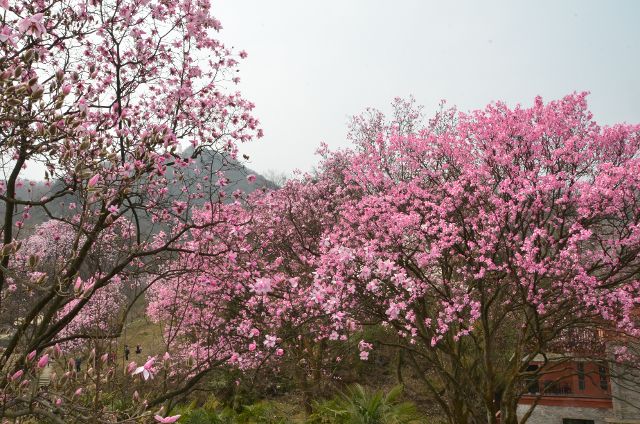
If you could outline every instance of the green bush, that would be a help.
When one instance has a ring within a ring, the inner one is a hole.
[[[412,403],[399,401],[403,389],[398,385],[385,395],[382,391],[370,391],[359,385],[353,385],[334,399],[314,404],[314,412],[308,422],[312,424],[411,424],[423,421]]]
[[[225,419],[219,411],[220,405],[216,399],[211,398],[201,407],[197,407],[195,401],[187,405],[182,405],[176,408],[172,413],[178,414],[182,415],[179,421],[182,424],[231,424],[232,422]]]
[[[289,422],[287,418],[274,402],[262,401],[252,405],[244,406],[241,411],[237,414],[235,423],[243,424],[286,424]]]
[[[262,401],[249,405],[242,406],[239,410],[235,410],[229,407],[223,407],[216,399],[210,399],[206,404],[201,407],[196,407],[194,403],[176,408],[175,412],[182,415],[179,422],[182,424],[286,424],[291,423],[287,416],[286,412],[281,409],[277,403],[268,401]]]

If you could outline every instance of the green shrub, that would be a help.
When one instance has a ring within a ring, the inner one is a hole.
[[[287,424],[291,422],[288,418],[286,412],[281,409],[277,403],[268,401],[261,401],[253,404],[240,407],[238,411],[228,407],[224,407],[216,400],[212,398],[207,401],[202,407],[196,407],[194,402],[188,405],[183,405],[175,409],[175,413],[182,415],[179,422],[182,424]]]
[[[345,392],[331,400],[314,403],[314,412],[308,423],[315,424],[409,424],[423,422],[415,407],[412,403],[399,401],[402,390],[401,386],[397,386],[385,395],[382,391],[370,391],[359,385],[349,386]]]
[[[236,415],[237,423],[242,424],[286,424],[289,422],[284,414],[278,407],[276,403],[268,401],[261,401],[254,404],[243,407],[241,411]]]

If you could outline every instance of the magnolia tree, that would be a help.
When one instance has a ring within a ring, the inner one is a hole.
[[[596,337],[569,340],[567,336],[580,330],[613,338],[639,336],[634,314],[639,304],[640,234],[640,125],[597,126],[587,109],[585,94],[574,94],[546,104],[538,97],[531,108],[517,107],[513,109],[500,102],[468,114],[444,111],[418,132],[393,131],[401,126],[388,125],[389,133],[360,137],[343,173],[350,198],[341,202],[339,224],[326,231],[322,245],[322,264],[317,270],[313,296],[329,315],[340,317],[334,327],[341,332],[345,318],[388,327],[397,337],[380,341],[401,348],[404,366],[409,366],[451,423],[524,423],[535,405],[518,417],[515,409],[529,382],[544,372],[544,366],[532,372],[528,365],[535,358],[549,358],[549,353],[595,355]],[[608,353],[622,361],[625,353],[617,347]],[[364,352],[371,350],[373,343],[366,341],[361,345]]]
[[[6,305],[2,312],[2,321],[8,323],[17,317],[22,317],[27,312],[32,301],[37,300],[42,291],[53,284],[66,265],[67,253],[72,250],[77,234],[72,226],[61,221],[52,220],[39,225],[35,230],[34,234],[23,241],[23,245],[10,262],[10,268],[22,273],[22,278],[10,279],[10,285],[4,294],[3,301]],[[96,290],[86,304],[62,330],[56,338],[56,342],[65,347],[77,347],[82,345],[85,340],[101,340],[109,342],[119,336],[123,321],[119,313],[125,304],[126,299],[122,291],[124,284],[119,275],[113,277],[113,283]],[[69,300],[59,312],[59,317],[64,317],[85,297],[92,293],[96,278],[100,277],[100,268],[117,263],[120,259],[113,247],[123,240],[130,240],[134,225],[125,218],[121,218],[104,231],[99,241],[93,245],[75,281],[66,294]],[[80,242],[84,241],[84,236],[80,236]]]
[[[252,367],[265,358],[265,349],[270,350],[274,347],[261,344],[249,314],[255,303],[254,294],[242,283],[241,276],[249,282],[251,272],[236,266],[234,259],[236,251],[245,247],[246,213],[238,203],[208,207],[193,212],[196,222],[218,222],[215,227],[191,229],[190,240],[180,246],[181,252],[177,258],[164,265],[161,278],[147,289],[146,296],[149,303],[147,313],[150,318],[162,326],[165,350],[184,366],[172,370],[171,374],[161,376],[165,385],[174,386],[186,377],[191,376],[190,384],[194,386],[211,370],[227,365],[244,370]]]
[[[342,183],[330,169],[345,165],[336,158],[325,164],[321,179],[308,176],[288,182],[279,190],[265,192],[261,190],[216,210],[206,209],[199,212],[205,221],[216,219],[226,224],[194,231],[192,239],[186,253],[167,268],[195,270],[164,279],[150,289],[148,314],[163,326],[167,350],[173,355],[189,358],[199,371],[222,365],[239,368],[247,373],[250,380],[263,370],[270,372],[280,369],[296,382],[303,394],[307,407],[320,392],[323,385],[336,377],[336,372],[347,365],[356,350],[344,343],[348,336],[334,331],[331,323],[340,316],[330,317],[310,296],[313,286],[313,276],[319,264],[321,236],[335,221],[337,204],[344,195],[341,188]]]
[[[340,170],[345,164],[339,155],[323,164],[323,170],[317,175],[305,175],[298,179],[289,181],[278,190],[249,199],[251,218],[249,239],[253,248],[252,255],[241,259],[258,264],[257,275],[268,288],[267,296],[263,297],[262,304],[268,314],[277,325],[275,333],[279,346],[284,352],[278,364],[281,372],[294,381],[296,386],[302,393],[304,405],[309,413],[313,400],[327,394],[327,390],[353,369],[353,362],[358,352],[353,345],[356,324],[338,315],[329,315],[313,297],[314,289],[314,276],[320,264],[322,235],[336,223],[338,205],[347,194],[344,190]],[[343,321],[346,331],[339,335],[331,325],[334,320]]]
[[[221,25],[211,14],[209,1],[70,0],[4,1],[0,1],[0,136],[0,156],[5,179],[1,183],[1,211],[0,308],[6,344],[0,356],[1,417],[15,418],[29,416],[60,422],[77,421],[97,422],[145,414],[145,405],[159,405],[169,394],[161,389],[127,410],[114,411],[103,400],[106,386],[93,384],[84,388],[66,384],[38,389],[37,376],[40,364],[65,355],[54,348],[58,342],[72,343],[82,338],[87,326],[80,325],[104,293],[117,293],[116,285],[135,280],[154,282],[164,260],[179,248],[183,253],[190,228],[217,225],[218,221],[193,221],[190,214],[194,203],[215,205],[221,200],[224,177],[218,165],[199,174],[188,170],[200,154],[216,152],[234,159],[238,144],[261,134],[251,113],[253,105],[229,88],[238,81],[236,66],[245,53],[233,53],[213,37]],[[32,236],[34,215],[44,216],[64,231]],[[133,378],[149,375],[160,366],[169,366],[171,360],[150,360]],[[45,192],[29,189],[34,185],[25,180],[41,171],[45,181]],[[187,144],[193,147],[188,158],[179,153]],[[15,308],[16,315],[3,314],[7,307]],[[114,373],[102,372],[100,378],[110,379]],[[117,337],[113,332],[103,331],[105,338]]]

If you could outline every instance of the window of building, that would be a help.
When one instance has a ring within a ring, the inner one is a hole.
[[[540,389],[538,380],[536,376],[529,376],[531,377],[527,377],[526,382],[528,393],[533,394],[539,393]],[[529,365],[526,371],[532,373],[538,370],[538,365]]]
[[[584,363],[580,362],[577,363],[578,382],[578,386],[579,390],[585,390],[585,370]],[[567,423],[562,423],[565,424]]]
[[[607,371],[606,367],[601,365],[600,367],[599,365],[599,370],[600,388],[605,391],[609,390],[608,389]]]

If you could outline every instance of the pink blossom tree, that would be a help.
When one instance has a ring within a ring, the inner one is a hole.
[[[167,350],[179,356],[190,357],[203,369],[223,365],[236,367],[245,371],[249,380],[263,372],[273,373],[281,370],[284,377],[292,379],[303,393],[305,405],[310,408],[313,399],[322,394],[323,387],[336,382],[339,372],[344,371],[359,353],[347,335],[336,333],[332,324],[339,316],[330,317],[312,296],[315,271],[320,264],[322,236],[335,223],[338,204],[344,196],[338,170],[345,164],[336,157],[324,164],[322,173],[291,180],[278,190],[257,192],[215,211],[203,210],[204,217],[228,215],[224,225],[194,231],[193,241],[199,246],[186,249],[197,253],[187,253],[168,268],[193,270],[163,280],[150,289],[148,315],[163,325]],[[354,324],[344,321],[345,328],[355,328]]]
[[[593,121],[582,92],[546,104],[538,97],[532,107],[511,108],[500,102],[467,114],[443,110],[419,132],[403,132],[391,123],[388,131],[360,137],[343,173],[346,186],[352,197],[339,207],[340,224],[326,232],[322,261],[315,282],[315,297],[328,314],[342,316],[335,326],[340,332],[344,316],[364,324],[383,324],[397,337],[378,341],[401,348],[404,365],[411,368],[451,423],[524,423],[532,410],[518,418],[516,407],[530,380],[544,371],[527,369],[531,360],[553,353],[591,355],[583,337],[581,345],[566,343],[571,332],[587,331],[638,337],[635,313],[639,302],[640,198],[640,126],[622,124],[603,128]],[[366,341],[362,346],[365,359],[373,346]]]
[[[204,154],[235,158],[237,145],[262,134],[250,112],[254,106],[232,88],[237,81],[237,63],[246,53],[236,53],[219,42],[214,35],[221,28],[208,1],[181,0],[176,2],[131,0],[78,1],[73,0],[0,1],[0,135],[0,158],[5,179],[0,185],[1,214],[0,311],[4,311],[12,296],[23,295],[18,316],[3,315],[2,329],[9,334],[7,344],[0,356],[1,416],[11,418],[30,416],[61,422],[70,420],[96,422],[105,414],[118,415],[103,404],[100,389],[78,388],[82,393],[63,393],[65,401],[51,390],[24,390],[19,386],[29,373],[30,351],[41,357],[63,339],[68,342],[82,335],[73,328],[99,298],[123,281],[139,279],[152,282],[164,261],[174,253],[178,242],[183,250],[191,228],[218,225],[213,221],[194,223],[190,215],[194,204],[218,204],[223,197],[220,165],[197,171],[191,170],[195,159]],[[31,220],[36,213],[65,228],[65,232],[40,241],[33,237]],[[32,189],[33,183],[25,179],[25,168],[41,169],[46,183],[44,194]],[[190,145],[192,154],[185,158],[180,152]],[[156,404],[168,394],[156,392]],[[37,270],[40,260],[50,268]],[[132,413],[150,413],[136,407]],[[81,293],[75,293],[79,278]]]
[[[158,281],[148,287],[145,294],[148,302],[147,314],[155,322],[162,326],[164,346],[167,353],[183,365],[162,376],[164,386],[182,391],[187,387],[194,387],[212,370],[228,367],[236,367],[242,370],[250,369],[265,358],[265,349],[254,333],[254,322],[249,318],[254,304],[251,300],[254,294],[242,279],[248,280],[246,271],[239,268],[233,260],[234,252],[245,247],[246,211],[238,203],[206,207],[194,212],[196,222],[217,222],[216,226],[191,229],[189,240],[178,247],[181,253],[163,266],[162,274]],[[191,376],[189,386],[175,384]]]
[[[12,269],[21,271],[27,278],[11,279],[11,289],[7,290],[3,300],[6,306],[3,311],[2,322],[10,322],[12,317],[22,317],[29,309],[30,303],[39,298],[43,289],[52,285],[59,274],[66,265],[68,252],[72,250],[77,234],[72,226],[62,221],[50,220],[36,227],[34,233],[23,241],[24,246],[18,251],[10,263]],[[54,340],[64,347],[77,346],[85,340],[111,340],[118,337],[123,323],[121,312],[126,302],[121,275],[113,276],[112,282],[93,293],[90,299],[67,326],[66,325]],[[98,242],[94,244],[74,283],[65,294],[64,305],[59,312],[59,316],[65,316],[85,297],[92,293],[96,278],[100,278],[99,267],[118,262],[113,250],[113,245],[132,237],[133,225],[130,221],[123,217],[106,229]],[[82,242],[85,236],[80,236]]]

